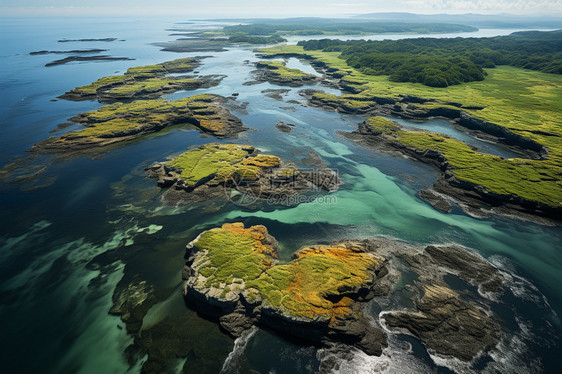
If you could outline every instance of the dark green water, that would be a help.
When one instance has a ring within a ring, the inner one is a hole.
[[[456,210],[451,214],[440,214],[416,196],[416,189],[433,184],[437,171],[420,163],[375,152],[344,140],[337,131],[352,131],[364,119],[306,107],[296,88],[291,90],[280,103],[260,93],[265,89],[280,88],[269,84],[242,86],[249,79],[255,55],[249,48],[238,47],[205,59],[199,73],[228,75],[219,87],[169,95],[170,100],[205,91],[227,96],[239,92],[238,101],[248,103],[245,111],[234,112],[252,129],[237,140],[301,165],[308,152],[316,151],[330,168],[337,169],[343,184],[330,198],[294,207],[256,212],[231,204],[217,210],[205,204],[178,208],[162,207],[154,180],[146,179],[143,168],[191,145],[217,141],[190,128],[176,129],[112,151],[96,159],[80,158],[55,162],[46,157],[34,161],[48,163],[48,169],[36,180],[18,185],[1,183],[0,282],[0,333],[2,365],[8,373],[111,373],[138,372],[143,358],[130,368],[122,352],[132,341],[118,317],[108,315],[115,286],[121,281],[138,284],[144,282],[154,288],[157,300],[144,319],[142,334],[153,334],[155,343],[186,347],[187,358],[177,359],[178,372],[184,368],[247,372],[250,368],[263,373],[301,373],[321,371],[330,362],[339,361],[341,372],[447,372],[446,366],[461,372],[469,370],[466,366],[430,357],[415,339],[393,334],[390,338],[390,347],[380,359],[358,353],[303,347],[281,339],[269,331],[257,330],[245,340],[234,341],[222,334],[214,323],[201,318],[184,306],[181,293],[184,246],[203,230],[231,221],[265,225],[281,243],[281,257],[287,259],[301,245],[385,235],[416,243],[457,243],[473,248],[511,275],[510,291],[496,311],[511,332],[495,352],[496,366],[481,363],[479,368],[489,372],[555,372],[560,363],[560,324],[556,312],[562,309],[562,262],[560,229],[503,218],[475,219]],[[165,41],[173,20],[4,20],[0,26],[1,56],[0,164],[16,158],[69,117],[101,106],[94,102],[50,101],[67,90],[133,66],[197,55],[160,52],[151,42]],[[55,41],[64,38],[116,37],[125,41],[73,45],[72,48],[108,48],[111,55],[130,57],[137,61],[74,64],[43,68],[54,56],[28,56],[29,51],[69,48]],[[460,138],[467,135],[438,120],[423,124],[436,132],[438,128]],[[297,125],[291,134],[281,134],[274,126],[280,120]],[[156,335],[158,326],[168,329],[169,335]],[[489,144],[488,153],[506,151]],[[294,59],[290,66],[310,70]],[[373,315],[381,312],[373,305]]]

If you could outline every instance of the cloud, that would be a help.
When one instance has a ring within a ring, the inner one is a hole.
[[[348,0],[344,3],[333,0],[325,0],[321,2],[314,0],[208,0],[204,2],[192,0],[123,0],[119,1],[111,0],[58,0],[48,2],[51,7],[45,8],[38,5],[45,2],[34,0],[1,0],[0,12],[3,16],[66,15],[174,15],[190,16],[195,18],[246,17],[330,16],[343,16],[353,14],[380,12],[452,13],[513,13],[517,14],[534,13],[562,13],[562,0],[392,0]]]
[[[408,4],[416,8],[416,10],[429,10],[438,12],[441,11],[458,13],[469,12],[496,13],[515,13],[519,14],[531,12],[535,12],[546,13],[551,12],[560,13],[562,10],[562,0],[406,0],[402,3]]]

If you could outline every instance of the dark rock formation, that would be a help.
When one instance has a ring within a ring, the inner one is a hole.
[[[452,209],[452,206],[445,198],[431,190],[426,189],[419,191],[419,195],[422,199],[426,201],[432,206],[436,209],[442,212],[446,213],[450,213]]]
[[[291,89],[267,89],[260,92],[271,98],[278,101],[283,101],[283,97],[282,95],[286,94],[291,91],[289,90]]]
[[[403,311],[384,313],[383,318],[387,326],[406,329],[423,342],[430,352],[445,356],[452,356],[468,362],[482,351],[486,351],[496,346],[500,338],[500,328],[497,322],[483,309],[461,299],[457,293],[448,288],[436,285],[432,286],[427,285],[423,288],[424,296],[416,302],[417,311]]]
[[[116,38],[82,38],[80,39],[61,39],[57,41],[60,42],[106,42],[112,42],[118,39]]]
[[[35,55],[56,54],[86,54],[104,52],[109,51],[106,49],[85,49],[80,50],[69,50],[63,51],[51,50],[47,50],[35,51],[28,53],[31,55]]]
[[[295,125],[294,124],[286,123],[281,121],[276,124],[276,126],[281,132],[286,133],[290,133]]]

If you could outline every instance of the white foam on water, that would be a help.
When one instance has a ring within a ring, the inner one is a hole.
[[[528,280],[515,274],[514,268],[510,261],[506,258],[501,256],[493,256],[488,260],[495,266],[502,270],[502,274],[504,277],[504,283],[511,291],[515,296],[521,299],[530,301],[539,306],[544,308],[556,316],[557,314],[550,306],[546,298],[534,284]]]
[[[224,362],[220,373],[225,373],[237,372],[236,367],[237,360],[242,356],[248,343],[256,333],[259,329],[254,326],[248,330],[241,336],[235,340],[233,349],[226,358]]]
[[[430,373],[434,371],[422,361],[414,356],[410,344],[399,339],[392,334],[388,336],[388,347],[384,349],[381,356],[370,356],[358,349],[345,347],[325,348],[318,350],[317,356],[321,363],[321,368],[327,369],[328,373],[339,374],[369,374],[378,373],[391,374]],[[332,364],[331,368],[324,367],[328,363]]]
[[[160,225],[151,224],[151,225],[141,228],[140,228],[136,231],[140,233],[144,232],[149,235],[151,235],[159,231],[164,227]]]

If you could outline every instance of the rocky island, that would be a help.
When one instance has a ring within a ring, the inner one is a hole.
[[[386,337],[380,328],[370,324],[361,311],[361,304],[372,298],[377,292],[377,278],[386,275],[384,260],[369,252],[359,243],[349,243],[331,246],[314,246],[301,249],[293,255],[293,260],[286,264],[279,264],[277,243],[264,226],[253,226],[246,229],[242,223],[234,223],[204,232],[188,245],[184,275],[186,279],[185,296],[202,312],[218,318],[222,327],[233,336],[238,336],[254,324],[265,326],[279,332],[320,345],[327,340],[343,341],[356,346],[373,355],[380,355],[386,343]]]
[[[227,99],[220,95],[198,95],[174,101],[169,101],[161,99],[149,100],[139,100],[128,103],[116,103],[104,106],[95,111],[84,113],[70,119],[71,121],[82,125],[84,129],[70,131],[61,136],[48,138],[34,145],[30,151],[40,153],[49,153],[70,154],[101,150],[108,146],[140,138],[173,126],[190,124],[197,127],[204,133],[210,134],[220,138],[229,137],[236,137],[238,133],[245,130],[241,120],[230,113],[224,106]]]
[[[153,65],[140,66],[129,68],[125,74],[100,78],[96,81],[88,85],[75,88],[63,94],[59,98],[76,101],[96,99],[104,103],[137,99],[146,99],[157,98],[164,94],[182,90],[192,90],[198,88],[205,88],[218,85],[223,77],[219,76],[190,77],[172,76],[168,74],[187,73],[191,72],[200,65],[200,58],[183,58]]]
[[[158,162],[147,168],[149,177],[157,178],[157,183],[160,187],[167,188],[163,196],[164,202],[171,205],[183,204],[212,199],[240,201],[248,205],[259,200],[285,205],[296,205],[289,202],[293,196],[305,194],[312,191],[320,191],[329,192],[338,188],[339,180],[335,171],[327,168],[310,170],[302,170],[293,164],[284,162],[277,156],[261,154],[254,147],[247,145],[210,143],[189,150],[166,162]]]
[[[294,252],[291,261],[283,263],[279,260],[277,243],[264,226],[244,227],[243,223],[232,223],[203,232],[187,246],[186,259],[183,275],[186,282],[184,290],[186,301],[201,313],[217,320],[222,328],[231,335],[237,337],[254,325],[273,330],[280,334],[307,344],[328,345],[338,342],[354,346],[370,355],[380,355],[387,343],[387,333],[393,331],[406,331],[419,339],[431,353],[444,357],[453,357],[466,362],[495,348],[503,334],[498,321],[488,307],[494,303],[492,295],[500,295],[505,292],[503,273],[481,257],[460,246],[430,245],[423,248],[387,238],[375,238],[359,241],[342,241],[327,245],[306,246]],[[445,277],[454,277],[479,289],[466,298],[466,291],[453,290]],[[394,297],[410,297],[412,304],[410,309],[393,310],[388,301]],[[384,310],[375,321],[367,319],[364,309],[373,302]],[[407,273],[416,273],[415,281],[404,288],[396,286]]]
[[[360,124],[357,131],[346,136],[367,145],[394,150],[438,167],[442,171],[441,178],[433,187],[436,192],[424,191],[419,194],[442,211],[450,210],[443,198],[437,194],[442,193],[460,202],[470,214],[483,208],[482,201],[494,210],[519,215],[535,215],[553,218],[562,216],[562,210],[556,205],[554,200],[541,201],[536,191],[527,190],[529,184],[540,182],[532,169],[516,177],[518,182],[511,186],[511,190],[517,189],[517,194],[505,189],[494,172],[501,169],[513,170],[513,161],[496,156],[482,153],[473,149],[465,143],[445,135],[424,131],[405,130],[395,122],[380,116],[374,116]],[[517,161],[517,166],[521,167],[521,163]]]
[[[299,87],[304,85],[311,84],[321,81],[320,77],[310,74],[305,73],[298,69],[294,69],[288,68],[282,61],[261,61],[255,64],[257,69],[254,73],[255,80],[245,84],[252,84],[256,83],[269,82],[274,84],[295,87]]]

